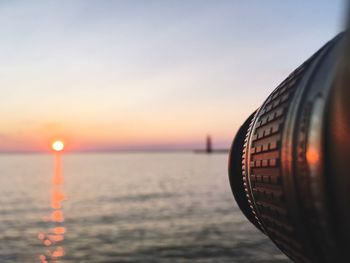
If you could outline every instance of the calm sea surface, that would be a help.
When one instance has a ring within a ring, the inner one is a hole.
[[[48,155],[0,155],[0,262],[106,262],[275,262],[290,262],[275,248],[273,244],[249,223],[242,215],[232,197],[226,172],[227,156],[223,154],[211,155],[170,153],[162,154],[67,154],[60,158]]]

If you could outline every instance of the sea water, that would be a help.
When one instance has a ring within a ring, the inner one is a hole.
[[[290,262],[273,244],[270,240],[248,222],[235,203],[230,188],[227,173],[227,154],[163,153],[105,153],[103,154],[65,154],[58,156],[48,154],[0,155],[0,262],[144,262]]]

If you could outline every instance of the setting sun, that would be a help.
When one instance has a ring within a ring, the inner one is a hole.
[[[63,150],[64,148],[64,143],[62,141],[56,140],[58,141],[54,141],[51,146],[54,151],[59,152]]]

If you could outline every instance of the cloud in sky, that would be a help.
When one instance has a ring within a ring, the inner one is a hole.
[[[32,2],[6,1],[0,2],[0,88],[0,133],[12,139],[0,141],[0,150],[36,150],[45,148],[47,138],[55,136],[65,136],[76,149],[108,148],[167,147],[198,147],[207,133],[211,133],[218,147],[228,147],[238,126],[262,101],[279,82],[341,29],[343,1],[279,1],[275,0],[261,1],[83,1],[38,1]]]

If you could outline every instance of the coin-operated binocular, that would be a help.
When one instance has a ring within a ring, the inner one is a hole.
[[[229,171],[230,184],[235,198],[241,210],[250,221],[265,234],[288,256],[296,262],[349,262],[350,240],[350,71],[350,44],[349,38],[345,32],[329,42],[295,71],[273,91],[263,104],[249,117],[239,130],[235,138],[230,152]]]

